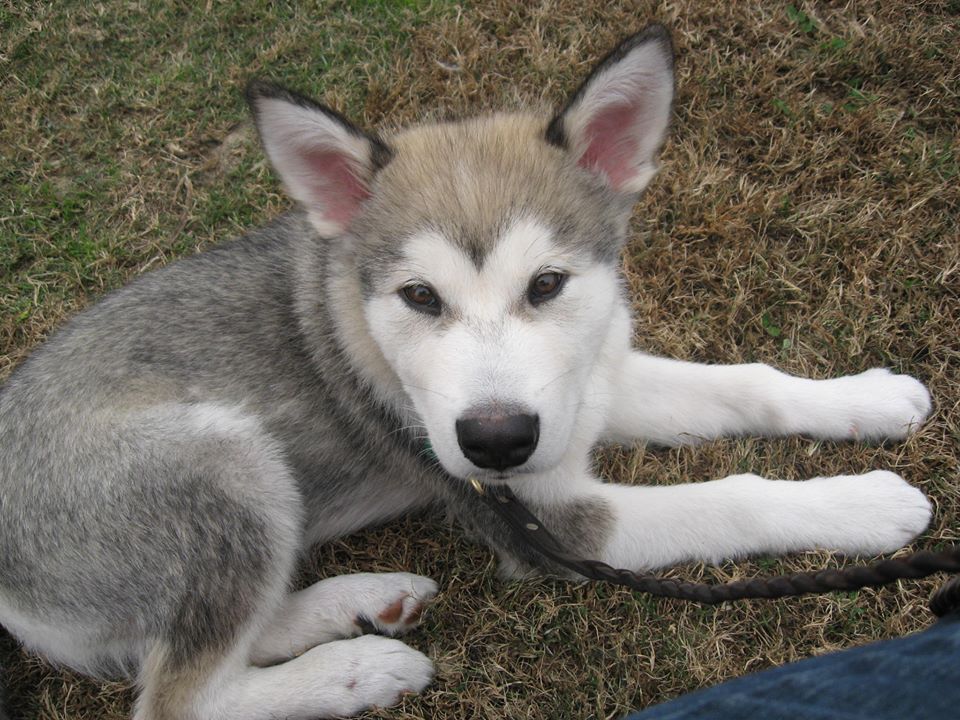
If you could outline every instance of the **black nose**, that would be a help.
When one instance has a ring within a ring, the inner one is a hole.
[[[466,417],[456,421],[456,429],[458,442],[466,458],[480,468],[503,470],[523,464],[534,453],[539,437],[539,419],[537,415],[517,414]]]

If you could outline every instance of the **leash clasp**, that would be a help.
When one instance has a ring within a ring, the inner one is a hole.
[[[478,495],[485,495],[485,489],[481,483],[474,477],[472,476],[468,478],[469,482]]]

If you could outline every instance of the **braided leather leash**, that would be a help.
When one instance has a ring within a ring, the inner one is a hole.
[[[787,575],[762,577],[719,584],[710,584],[681,581],[614,568],[600,561],[584,559],[570,553],[516,497],[507,486],[484,486],[471,477],[470,484],[489,507],[507,523],[518,539],[528,544],[549,560],[589,579],[609,582],[652,595],[712,604],[733,600],[753,598],[771,599],[817,593],[855,590],[863,587],[884,585],[900,579],[921,578],[939,572],[960,573],[960,546],[952,546],[940,552],[921,551],[899,558],[887,559],[870,564]],[[930,600],[931,610],[939,617],[960,607],[960,577],[955,577],[936,592]]]

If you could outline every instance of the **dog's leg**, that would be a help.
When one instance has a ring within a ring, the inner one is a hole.
[[[292,593],[285,598],[274,618],[261,632],[252,650],[251,661],[256,665],[268,665],[297,656],[314,646],[336,640],[356,636],[369,629],[392,636],[408,631],[418,624],[426,605],[436,594],[437,584],[429,578],[407,573],[360,573],[326,579],[301,591]]]
[[[902,439],[919,426],[931,411],[930,395],[924,386],[910,376],[893,374],[883,369],[873,369],[857,375],[825,380],[800,379],[763,364],[723,366],[683,362],[630,352],[600,392],[608,396],[605,438],[624,443],[640,438],[667,445],[685,444],[726,435],[772,435],[801,434],[824,439],[858,439],[869,440]]]
[[[897,550],[926,528],[932,509],[925,496],[892,472],[876,471],[861,475],[818,478],[806,481],[773,481],[753,475],[738,475],[710,482],[657,487],[605,484],[584,475],[580,479],[527,478],[513,486],[518,495],[542,515],[545,523],[578,553],[596,553],[602,560],[617,567],[645,570],[688,561],[711,562],[757,554],[776,554],[822,548],[853,554],[873,555]],[[582,538],[589,539],[584,548]]]
[[[610,538],[604,553],[608,562],[617,566],[662,566],[690,560],[711,562],[758,554],[777,554],[815,549],[837,550],[847,554],[873,555],[891,552],[905,545],[928,526],[932,508],[925,495],[892,472],[876,471],[863,475],[818,478],[800,482],[767,480],[754,475],[740,475],[706,483],[657,487],[600,486],[599,495],[607,500],[615,518]]]
[[[385,707],[396,703],[404,693],[421,691],[433,676],[432,664],[428,658],[399,641],[375,635],[331,642],[313,648],[297,658],[269,667],[250,666],[245,659],[252,634],[237,643],[228,655],[202,653],[180,658],[162,644],[152,651],[141,677],[144,688],[133,720],[263,720],[268,717],[295,720],[351,716],[375,706]]]
[[[79,669],[118,668],[136,673],[140,690],[134,713],[136,720],[253,720],[342,716],[396,701],[402,692],[422,690],[433,674],[427,657],[395,640],[374,636],[323,644],[288,662],[263,669],[249,662],[259,638],[289,604],[288,586],[303,542],[303,497],[282,451],[259,420],[240,409],[209,403],[169,403],[131,412],[119,412],[73,436],[81,450],[51,466],[50,492],[34,501],[56,519],[52,537],[70,552],[55,552],[46,563],[46,580],[30,614],[5,608],[4,619],[30,646]],[[412,620],[404,595],[427,595],[434,588],[425,581],[394,581],[391,594],[389,580],[358,600],[360,607],[384,613],[383,627],[389,630]],[[40,556],[47,533],[25,540],[22,552]],[[400,617],[394,621],[389,603],[402,598]]]
[[[308,719],[356,714],[369,706],[394,704],[403,691],[421,691],[432,676],[432,663],[424,655],[395,640],[374,636],[322,644],[294,659],[268,667],[258,667],[249,660],[262,649],[265,634],[282,645],[284,639],[268,634],[282,612],[332,587],[290,595],[286,591],[303,536],[299,516],[303,503],[294,479],[282,460],[282,454],[256,420],[228,407],[198,406],[153,411],[130,436],[138,437],[151,464],[141,469],[157,487],[150,510],[162,525],[152,530],[156,542],[148,551],[132,548],[118,552],[139,552],[147,557],[134,594],[152,597],[151,611],[156,613],[139,676],[140,692],[135,713],[136,720],[260,720],[273,717]],[[372,597],[358,598],[362,607],[388,611],[382,604],[433,590],[428,580],[413,582],[394,578],[392,595],[385,584],[366,583],[371,597],[379,592],[379,604]],[[155,565],[181,581],[182,589],[165,593],[140,589],[157,587]],[[397,621],[409,621],[413,607]],[[348,580],[355,594],[360,588]]]

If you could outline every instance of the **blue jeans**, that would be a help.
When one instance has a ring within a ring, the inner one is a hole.
[[[630,715],[626,720],[688,720],[694,718],[717,720],[903,720],[960,717],[960,613],[952,613],[922,632],[916,634],[800,661],[726,682],[715,687],[698,691]]]

